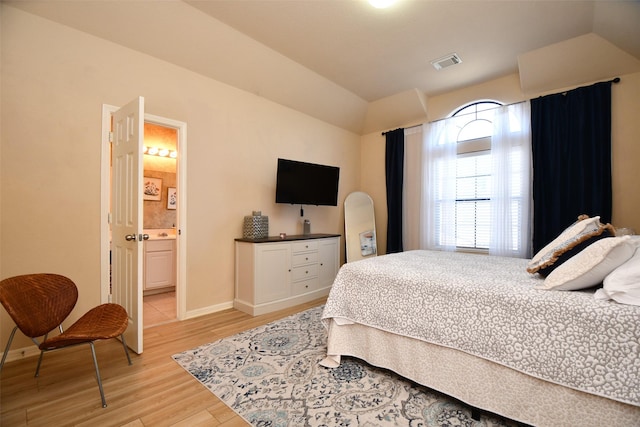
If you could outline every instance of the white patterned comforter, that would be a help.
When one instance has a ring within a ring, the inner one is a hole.
[[[557,384],[634,405],[640,406],[640,307],[595,300],[592,291],[547,291],[533,289],[543,279],[525,272],[527,260],[460,253],[429,251],[411,251],[367,259],[343,265],[336,278],[323,314],[326,324],[332,317],[340,322],[353,322],[401,335],[460,350]]]

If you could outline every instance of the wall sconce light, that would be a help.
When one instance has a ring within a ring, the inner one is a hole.
[[[152,155],[160,157],[166,157],[174,159],[178,158],[177,157],[177,151],[172,151],[168,149],[165,148],[161,149],[157,147],[149,147],[145,146],[143,149],[143,153],[148,155]]]

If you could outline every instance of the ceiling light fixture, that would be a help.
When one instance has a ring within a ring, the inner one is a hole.
[[[381,9],[389,7],[394,4],[397,0],[368,0],[369,2],[373,7]]]

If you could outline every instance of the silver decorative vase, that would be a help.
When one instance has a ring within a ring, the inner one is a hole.
[[[268,237],[268,216],[262,216],[260,211],[253,211],[253,215],[244,217],[243,232],[243,238],[254,239],[259,239]]]

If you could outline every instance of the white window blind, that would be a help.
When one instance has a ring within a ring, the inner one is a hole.
[[[491,156],[490,151],[484,151],[479,153],[459,154],[457,160],[456,175],[456,246],[460,248],[488,249],[490,241],[490,200],[491,178]]]
[[[458,124],[459,130],[457,135],[456,186],[455,228],[456,246],[461,249],[474,249],[488,251],[490,244],[491,220],[491,180],[492,160],[491,155],[492,109],[501,104],[493,102],[480,102],[469,105],[458,110],[453,116],[459,118]]]

